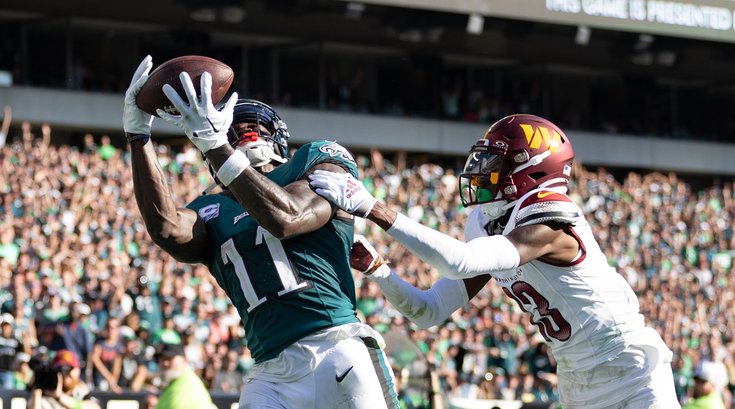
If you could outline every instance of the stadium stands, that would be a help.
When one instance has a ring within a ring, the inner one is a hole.
[[[105,362],[123,359],[123,368],[115,384],[129,389],[137,365],[148,366],[143,389],[159,385],[158,372],[149,359],[155,344],[163,340],[183,341],[189,359],[214,391],[237,393],[252,361],[243,340],[238,317],[204,267],[178,264],[149,240],[134,203],[126,152],[90,135],[83,146],[53,145],[26,125],[21,132],[11,131],[7,145],[0,149],[0,273],[2,318],[31,350],[13,356],[14,383],[20,389],[28,380],[27,357],[70,347],[56,329],[70,324],[86,327],[101,346],[109,338],[106,325],[113,316],[122,322],[119,339]],[[735,209],[732,183],[713,181],[712,186],[697,191],[676,175],[628,173],[621,181],[605,170],[576,167],[572,194],[594,223],[605,252],[638,293],[642,310],[675,352],[674,366],[678,390],[683,398],[694,368],[701,360],[721,360],[735,372],[735,323],[729,318],[735,302],[735,280],[730,276],[735,239],[731,222]],[[383,299],[376,285],[357,276],[359,311],[375,328],[407,334],[436,365],[450,397],[552,402],[556,396],[554,386],[554,361],[531,322],[492,284],[445,325],[419,331],[403,318]],[[460,238],[466,211],[458,202],[455,169],[419,162],[402,153],[387,158],[376,150],[357,158],[363,180],[377,197],[404,210],[408,216]],[[209,174],[191,146],[177,153],[162,145],[158,154],[180,203],[191,200],[209,183]],[[393,261],[393,269],[419,286],[428,287],[437,274],[372,226],[360,221],[357,227]],[[110,390],[109,382],[96,376],[96,389]]]

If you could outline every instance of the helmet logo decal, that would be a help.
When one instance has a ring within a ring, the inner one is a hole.
[[[531,149],[536,149],[541,147],[542,141],[551,153],[556,153],[561,142],[561,136],[557,131],[553,130],[553,136],[547,127],[539,126],[534,130],[533,126],[529,124],[519,124],[524,132],[528,144]]]

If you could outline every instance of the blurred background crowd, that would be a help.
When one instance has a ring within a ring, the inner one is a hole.
[[[211,391],[238,393],[252,362],[237,314],[204,265],[179,264],[149,240],[134,200],[127,150],[107,136],[85,135],[83,146],[52,145],[49,125],[36,129],[25,123],[11,131],[0,150],[0,388],[25,389],[32,376],[31,358],[50,358],[58,350],[69,350],[78,355],[84,379],[94,389],[112,392],[158,390],[162,381],[153,356],[159,343],[182,343],[186,357]],[[735,321],[727,318],[735,311],[735,278],[731,274],[735,238],[732,225],[735,214],[734,183],[714,180],[698,188],[674,174],[614,174],[602,169],[576,167],[570,196],[581,206],[611,262],[638,293],[641,310],[674,352],[673,366],[678,393],[684,401],[696,367],[706,361],[723,362],[729,372],[723,381],[728,408],[732,407],[729,390],[735,385]],[[416,342],[438,373],[449,396],[532,401],[555,401],[555,362],[534,324],[492,282],[444,325],[425,330],[417,329],[386,302],[375,283],[356,275],[359,314],[380,332],[404,334]],[[421,222],[461,239],[468,210],[461,206],[457,193],[457,158],[439,158],[431,162],[401,152],[388,154],[374,150],[356,156],[363,181],[375,196]],[[157,151],[178,204],[194,200],[210,182],[210,176],[197,151],[188,145],[174,149],[160,144]],[[439,276],[374,226],[360,219],[356,227],[391,261],[391,265],[402,277],[422,288],[428,288]]]

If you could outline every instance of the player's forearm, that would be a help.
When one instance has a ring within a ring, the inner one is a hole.
[[[313,230],[318,227],[314,224],[323,223],[315,214],[313,206],[305,206],[301,198],[272,181],[252,167],[246,167],[227,187],[237,200],[260,225],[276,237],[282,238]],[[219,169],[234,151],[231,146],[226,145],[207,152],[207,158],[213,166],[215,170]]]
[[[428,328],[442,323],[448,319],[453,312],[468,302],[468,296],[464,283],[460,281],[443,278],[436,282],[429,290],[423,291],[406,282],[393,271],[386,277],[377,277],[372,278],[380,287],[384,295],[399,312],[422,328]]]
[[[130,143],[132,171],[135,198],[147,229],[154,241],[158,242],[170,239],[178,227],[178,212],[167,183],[164,172],[159,163],[152,142],[145,142],[141,139]]]
[[[376,201],[374,206],[368,215],[367,219],[372,221],[384,230],[387,231],[392,226],[395,221],[397,216],[397,212],[389,208],[386,204],[379,201]]]
[[[501,235],[477,238],[466,243],[418,223],[399,213],[387,232],[426,263],[435,267],[442,275],[454,279],[463,279],[514,268],[518,266],[520,259],[518,251],[508,239]]]

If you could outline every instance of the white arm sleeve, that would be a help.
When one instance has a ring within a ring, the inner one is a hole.
[[[469,241],[479,237],[484,237],[489,235],[485,227],[488,223],[487,217],[483,214],[479,206],[475,206],[469,215],[465,224],[464,234],[465,236],[465,240]]]
[[[462,279],[495,272],[517,268],[520,261],[520,254],[513,244],[503,235],[480,237],[465,243],[418,223],[399,213],[396,220],[387,232],[426,263],[437,268],[440,274],[453,279]]]
[[[422,291],[402,279],[396,273],[391,271],[387,277],[371,277],[380,287],[384,295],[398,311],[421,328],[428,328],[442,323],[448,319],[454,311],[465,305],[468,301],[468,296],[464,282],[460,280],[452,280],[445,278],[441,278],[428,290]]]

